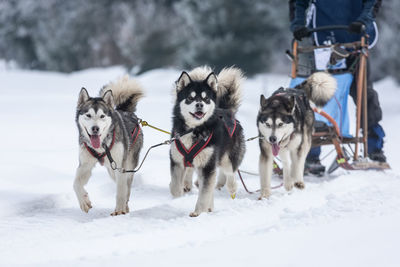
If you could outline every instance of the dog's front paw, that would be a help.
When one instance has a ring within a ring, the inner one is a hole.
[[[269,198],[271,194],[270,190],[261,190],[261,193],[259,198],[257,199],[260,200],[261,200],[265,198],[267,199]]]
[[[118,204],[117,207],[116,206],[115,211],[110,214],[112,216],[123,215],[129,213],[129,207],[127,203],[126,204],[123,208],[118,208]]]
[[[89,200],[88,194],[85,194],[82,199],[79,200],[80,204],[80,207],[83,212],[88,213],[89,209],[93,208],[92,207],[90,199]]]
[[[111,216],[124,215],[127,213],[123,211],[115,211],[110,214]]]
[[[188,215],[191,217],[197,217],[201,214],[197,212],[196,212],[192,212]]]
[[[305,187],[305,186],[304,182],[300,181],[296,182],[295,182],[294,186],[299,189],[304,189]]]
[[[292,190],[294,185],[293,182],[284,182],[284,187],[286,190],[287,191],[291,191]]]
[[[207,207],[201,208],[196,208],[195,211],[192,212],[188,215],[191,217],[197,217],[203,212],[212,212],[214,209],[212,204],[210,207],[206,208]]]

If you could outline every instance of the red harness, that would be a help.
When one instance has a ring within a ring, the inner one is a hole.
[[[94,149],[86,144],[86,142],[84,142],[84,145],[89,153],[98,160],[101,165],[104,165],[104,157],[106,156],[106,152],[100,153],[99,153]],[[113,135],[113,136],[111,144],[109,148],[111,150],[112,146],[113,147],[115,140],[115,130],[114,128]]]
[[[233,135],[236,129],[237,123],[236,119],[233,118],[230,122],[231,123],[228,123],[224,121],[224,124],[228,133],[231,138],[232,138]]]
[[[211,133],[207,139],[202,139],[193,144],[189,150],[188,151],[184,145],[183,145],[179,139],[175,139],[175,143],[176,147],[179,152],[183,157],[183,162],[185,167],[193,167],[192,164],[194,159],[207,145],[210,141],[213,135],[213,133]]]
[[[189,150],[183,145],[179,139],[175,139],[175,144],[178,151],[183,157],[183,162],[185,167],[193,167],[192,164],[194,159],[207,145],[210,141],[213,135],[213,133],[211,133],[207,139],[201,139],[191,146]],[[231,113],[221,113],[219,116],[221,120],[222,120],[227,131],[230,137],[231,139],[237,127],[237,122],[236,120]]]
[[[131,137],[132,140],[131,147],[135,144],[138,137],[141,131],[141,128],[138,124],[132,132]]]

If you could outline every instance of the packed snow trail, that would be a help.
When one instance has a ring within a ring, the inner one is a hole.
[[[257,201],[258,195],[247,195],[238,180],[238,195],[233,201],[225,189],[215,192],[215,212],[191,218],[187,215],[194,209],[198,190],[176,199],[171,198],[168,187],[170,179],[168,145],[153,149],[140,172],[135,176],[130,203],[131,212],[124,216],[111,217],[115,202],[115,186],[103,167],[97,165],[86,188],[94,206],[87,215],[81,211],[72,188],[75,171],[78,164],[78,135],[74,120],[76,103],[80,87],[85,87],[95,96],[101,86],[123,74],[123,68],[93,69],[67,75],[58,73],[1,69],[0,110],[2,149],[0,156],[0,266],[26,265],[31,266],[113,266],[117,264],[143,266],[226,266],[397,266],[397,241],[400,237],[400,187],[399,144],[396,139],[400,117],[400,110],[397,100],[400,96],[400,89],[390,78],[376,83],[384,113],[383,125],[387,133],[385,152],[393,169],[385,172],[336,170],[332,175],[321,178],[305,176],[306,190],[295,189],[288,194],[283,188],[274,190],[269,200]],[[181,72],[167,69],[148,72],[138,77],[146,92],[146,97],[138,104],[138,116],[160,128],[171,130],[172,87]],[[260,75],[244,83],[244,100],[238,116],[245,130],[246,138],[257,135],[255,122],[261,93],[268,95],[279,86],[288,84],[289,78],[278,75]],[[257,172],[259,151],[257,141],[247,142],[247,151],[241,169]],[[143,129],[145,142],[141,158],[149,146],[167,140],[169,136],[147,127]],[[258,177],[243,174],[250,191],[259,188]],[[275,176],[273,186],[282,182]],[[328,158],[324,163],[329,165],[332,158]]]

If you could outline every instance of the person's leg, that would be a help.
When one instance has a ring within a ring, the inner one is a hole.
[[[384,130],[380,124],[377,124],[372,127],[368,127],[368,154],[370,159],[376,161],[382,162],[386,162],[386,157],[383,152],[383,145],[384,143],[383,139],[385,136]]]
[[[370,67],[369,61],[367,61],[367,104],[368,112],[367,116],[368,124],[368,151],[369,157],[373,160],[384,162],[387,160],[382,150],[384,141],[383,140],[385,134],[383,129],[379,123],[382,119],[382,110],[380,106],[379,99],[377,92],[373,88],[373,84],[370,78],[371,77],[370,72],[371,68]],[[352,85],[350,89],[350,94],[352,97],[355,104],[357,100],[357,90],[356,81],[357,77],[355,77],[353,81]],[[360,125],[363,125],[362,121]]]
[[[311,148],[309,153],[308,154],[306,159],[309,161],[315,161],[319,160],[319,158],[321,151],[321,147],[314,147],[312,148]]]
[[[320,161],[319,157],[321,153],[321,147],[317,146],[319,147],[312,147],[306,158],[306,161],[304,171],[306,173],[311,173],[315,175],[322,175],[325,171],[325,166],[322,165]]]

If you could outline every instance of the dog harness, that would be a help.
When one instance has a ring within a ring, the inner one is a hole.
[[[224,111],[220,111],[218,115],[221,120],[222,120],[227,131],[231,139],[236,129],[237,124],[237,120],[236,120],[231,112]]]
[[[308,108],[310,104],[309,105],[308,99],[305,92],[296,88],[285,88],[281,87],[272,94],[274,96],[280,96],[291,97],[291,96],[295,98],[295,102],[296,111],[297,111],[300,118],[304,117],[304,115],[308,109],[312,108]]]
[[[88,152],[94,157],[98,160],[101,165],[104,165],[104,159],[106,155],[106,152],[100,153],[99,153],[94,149],[86,144],[86,142],[84,142],[84,145]],[[141,129],[139,125],[135,125],[137,126],[132,130],[131,135],[131,140],[130,147],[132,147],[136,142],[139,135],[141,131]],[[107,149],[111,150],[115,142],[115,130],[114,128],[112,141],[109,148]]]
[[[193,167],[192,164],[194,159],[207,145],[210,141],[214,133],[211,133],[208,137],[200,140],[193,144],[189,150],[185,147],[179,139],[175,139],[175,144],[178,151],[183,157],[184,165],[186,167]],[[237,127],[237,121],[234,117],[232,112],[225,110],[221,109],[217,111],[218,118],[223,122],[226,129],[231,139]]]
[[[104,157],[106,156],[106,152],[100,153],[99,153],[94,149],[86,144],[86,142],[83,143],[89,153],[98,160],[101,165],[104,165]],[[111,144],[109,148],[110,150],[113,146],[115,141],[115,130],[114,128],[113,135],[113,136]]]
[[[141,127],[138,125],[140,124],[138,124],[131,133],[131,137],[132,143],[131,141],[130,147],[134,147],[133,146],[136,142],[139,135],[141,131]]]
[[[186,148],[179,139],[175,139],[175,143],[176,147],[179,152],[183,157],[183,162],[185,167],[193,167],[192,164],[194,159],[207,145],[210,141],[213,135],[213,133],[211,133],[208,138],[201,139],[191,146],[191,147],[188,151]]]

